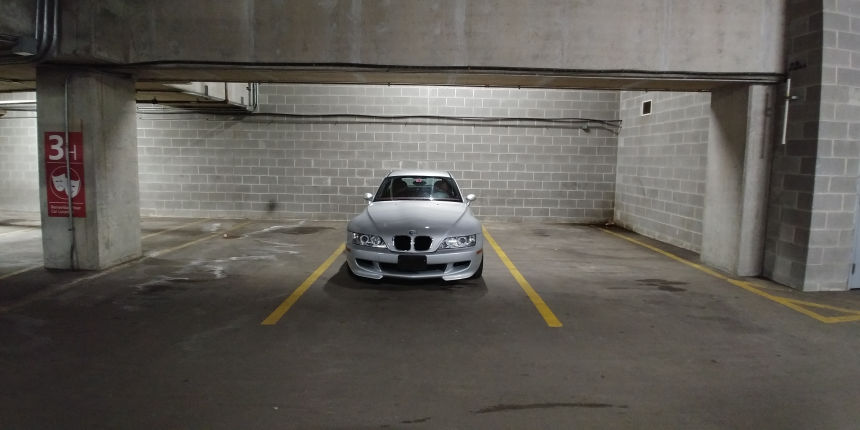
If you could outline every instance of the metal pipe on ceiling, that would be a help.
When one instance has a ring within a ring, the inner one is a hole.
[[[36,15],[35,24],[36,26],[34,38],[37,47],[36,54],[31,56],[22,56],[16,55],[12,56],[0,57],[0,65],[19,64],[32,64],[41,62],[54,48],[58,31],[59,0],[37,0]]]

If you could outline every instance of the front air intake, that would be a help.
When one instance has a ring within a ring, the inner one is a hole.
[[[396,250],[403,251],[407,251],[411,250],[411,238],[408,236],[394,236],[394,245]]]
[[[428,236],[419,236],[415,238],[414,245],[415,251],[424,251],[429,250],[432,242],[432,238]]]

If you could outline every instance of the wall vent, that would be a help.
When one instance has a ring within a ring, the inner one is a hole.
[[[641,116],[643,116],[650,115],[652,110],[652,102],[651,100],[647,100],[642,102],[641,112]]]

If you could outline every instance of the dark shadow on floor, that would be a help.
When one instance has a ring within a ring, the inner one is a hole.
[[[456,292],[460,291],[469,292],[471,296],[477,294],[484,295],[487,291],[487,287],[483,278],[454,281],[445,281],[441,279],[424,279],[416,280],[393,278],[385,278],[381,280],[364,279],[356,277],[349,272],[348,265],[344,262],[335,275],[330,278],[323,288],[326,293],[332,295],[337,295],[341,292],[352,290],[370,290],[395,292],[424,291]]]

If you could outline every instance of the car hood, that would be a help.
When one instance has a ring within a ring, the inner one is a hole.
[[[462,203],[427,201],[389,201],[387,202],[376,202],[368,206],[365,212],[352,221],[356,228],[371,227],[377,234],[388,235],[406,234],[411,230],[415,230],[417,235],[441,236],[453,231],[460,221],[468,214],[472,218],[467,205]]]

